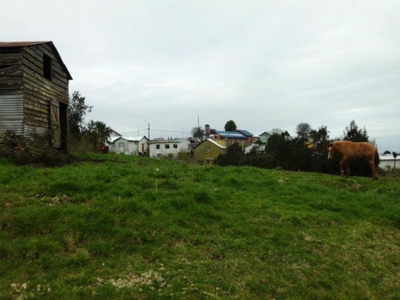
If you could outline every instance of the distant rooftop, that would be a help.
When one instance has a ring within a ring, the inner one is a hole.
[[[247,139],[247,137],[241,133],[240,132],[226,131],[221,131],[215,130],[215,133],[220,135],[220,136],[224,138],[241,139]]]

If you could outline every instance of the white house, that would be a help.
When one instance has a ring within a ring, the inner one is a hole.
[[[252,144],[244,148],[244,153],[246,154],[250,153],[253,149],[256,149],[257,153],[261,153],[265,152],[265,147],[266,149],[265,145],[260,145],[252,143]]]
[[[135,155],[141,155],[145,154],[148,150],[148,138],[145,136],[130,137],[124,136],[119,136],[111,138],[111,142],[109,146],[109,151],[114,152],[118,154]]]
[[[379,167],[388,171],[395,169],[393,168],[400,169],[400,160],[397,156],[396,160],[392,155],[382,155],[384,156],[380,156],[380,162]]]
[[[271,131],[266,131],[264,132],[259,135],[259,139],[263,144],[267,143],[268,139],[274,134],[276,134],[284,136],[286,140],[290,140],[291,138],[290,133],[289,135],[288,131],[276,130],[275,129]]]
[[[172,156],[177,159],[179,153],[189,153],[191,149],[191,145],[190,140],[186,139],[164,139],[160,140],[152,140],[149,144],[149,157],[156,158]]]

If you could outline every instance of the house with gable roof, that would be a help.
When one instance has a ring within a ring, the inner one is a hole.
[[[109,146],[109,151],[119,154],[134,155],[144,155],[148,150],[148,145],[149,139],[145,136],[138,136],[134,137],[124,136],[115,136],[111,138]]]
[[[269,138],[274,134],[276,134],[281,135],[285,137],[285,139],[289,140],[292,138],[289,133],[288,131],[277,130],[274,130],[270,131],[266,131],[260,134],[259,137],[260,143],[261,141],[264,145],[265,144],[267,143]]]
[[[194,157],[199,163],[212,164],[217,157],[222,154],[226,153],[227,144],[226,140],[217,140],[209,139],[209,138],[204,140],[193,149]]]

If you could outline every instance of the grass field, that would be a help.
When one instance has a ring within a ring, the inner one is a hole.
[[[205,167],[165,160],[111,155],[91,155],[75,153],[83,161],[58,168],[17,166],[0,159],[0,299],[400,299],[400,178],[385,176],[376,181],[360,177],[342,178],[336,175],[269,170],[246,167]]]

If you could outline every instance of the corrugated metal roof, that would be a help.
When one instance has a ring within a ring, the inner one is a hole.
[[[215,132],[225,138],[243,139],[247,139],[248,138],[239,132],[225,131],[218,131],[216,130]]]
[[[253,134],[246,130],[239,130],[237,131],[248,137],[252,137],[253,135]]]
[[[126,136],[120,136],[118,137],[112,138],[111,141],[114,142],[119,139],[124,139],[128,141],[139,141],[143,139],[144,138],[148,139],[144,136],[138,136],[134,137]]]
[[[148,143],[153,144],[159,144],[174,143],[178,143],[189,142],[189,140],[187,139],[155,139],[151,141]]]
[[[61,65],[67,75],[69,80],[73,79],[62,59],[58,51],[54,45],[52,41],[26,41],[24,42],[0,42],[0,48],[20,48],[38,45],[39,44],[49,44]]]
[[[31,41],[27,42],[0,42],[0,48],[13,48],[13,47],[17,48],[29,46],[40,44],[48,43],[51,41]]]

